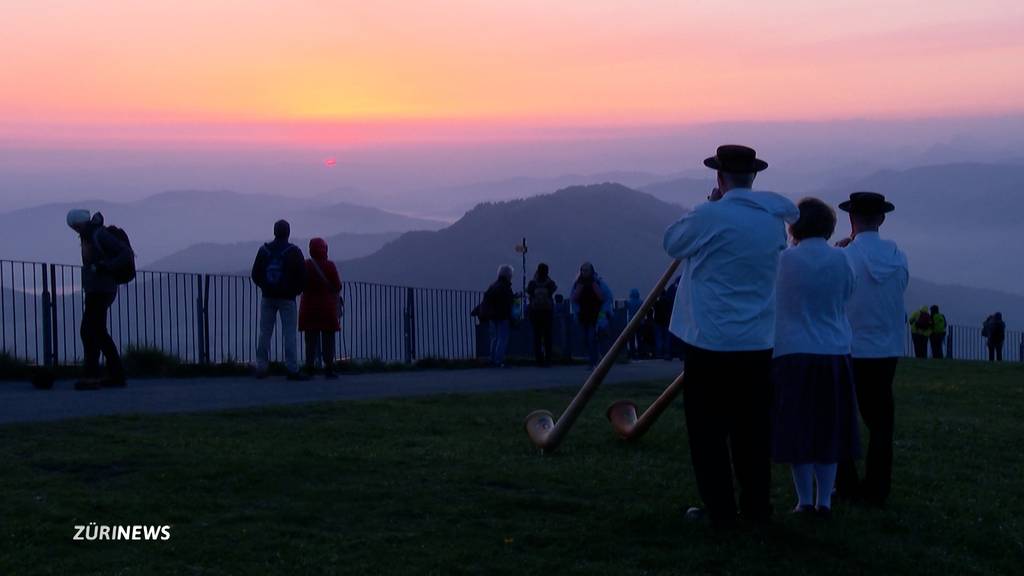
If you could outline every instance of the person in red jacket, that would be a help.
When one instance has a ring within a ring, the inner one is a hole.
[[[340,331],[340,305],[341,280],[335,264],[328,259],[328,244],[321,237],[310,240],[309,249],[310,258],[306,260],[306,271],[307,285],[301,297],[299,315],[299,331],[304,333],[306,349],[306,368],[309,373],[313,373],[318,353],[323,361],[326,379],[335,379],[334,366],[335,334]]]

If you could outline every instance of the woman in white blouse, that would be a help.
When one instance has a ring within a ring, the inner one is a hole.
[[[789,227],[793,245],[782,253],[778,272],[776,330],[773,367],[775,403],[773,437],[773,457],[777,462],[790,464],[798,499],[794,513],[816,512],[825,517],[831,515],[831,494],[835,482],[837,462],[857,456],[860,448],[857,410],[850,358],[851,330],[846,314],[846,305],[854,289],[855,274],[844,253],[828,244],[836,223],[835,211],[821,200],[808,198],[799,202],[800,218]]]

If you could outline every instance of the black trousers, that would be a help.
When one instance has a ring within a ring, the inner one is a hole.
[[[1003,341],[993,342],[992,340],[988,340],[987,344],[989,361],[993,361],[1002,362],[1003,358]]]
[[[770,375],[772,351],[730,352],[711,351],[684,344],[686,374],[683,385],[684,406],[692,461],[699,493],[713,524],[729,525],[735,522],[737,509],[734,495],[733,472],[740,489],[739,508],[744,515],[754,520],[765,520],[771,515],[770,492],[771,468],[771,423],[772,391]]]
[[[313,373],[316,359],[319,354],[323,362],[325,374],[334,374],[335,331],[308,331],[304,333],[306,352],[305,365],[308,372]]]
[[[545,364],[551,361],[553,356],[553,345],[552,341],[553,325],[553,311],[530,311],[530,317],[533,333],[533,343],[535,358],[538,364]]]
[[[898,358],[885,358],[854,358],[852,362],[856,392],[861,417],[869,432],[869,439],[865,461],[865,471],[863,482],[859,479],[855,462],[851,460],[839,463],[836,488],[844,496],[863,499],[870,504],[883,505],[891,492],[894,430],[894,413],[893,384]]]
[[[912,339],[915,358],[927,358],[928,343],[928,336],[923,334],[918,334],[912,333]]]
[[[932,357],[936,359],[944,359],[944,353],[943,348],[945,343],[946,335],[945,333],[933,333],[930,338]]]
[[[116,292],[107,293],[101,292],[89,292],[84,294],[84,305],[80,330],[84,354],[84,368],[86,378],[96,378],[100,377],[99,360],[101,352],[105,359],[110,378],[116,380],[124,380],[124,372],[121,358],[115,343],[109,333],[107,327],[107,319],[109,310],[116,298]]]

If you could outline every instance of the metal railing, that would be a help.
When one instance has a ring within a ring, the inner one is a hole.
[[[139,271],[136,280],[122,286],[108,316],[108,329],[120,349],[156,349],[187,364],[254,362],[260,314],[260,292],[247,276],[145,271]],[[338,358],[408,363],[423,358],[466,359],[477,356],[476,323],[469,313],[482,298],[482,291],[417,288],[361,282],[343,282],[345,308],[335,352]],[[67,365],[83,362],[79,329],[83,305],[81,266],[0,260],[0,354],[34,365]],[[954,359],[988,360],[988,347],[980,326],[949,325],[944,355]],[[1002,348],[1004,361],[1024,362],[1024,333],[1008,329]],[[278,325],[271,341],[270,355],[273,362],[284,359],[283,339]],[[905,356],[915,355],[908,329]],[[305,354],[302,337],[298,339],[300,358]]]
[[[260,293],[247,276],[139,271],[135,280],[118,288],[118,294],[108,316],[108,330],[120,349],[156,349],[186,364],[249,363],[255,361],[260,311]],[[465,359],[475,357],[475,330],[470,311],[482,299],[482,292],[459,290],[417,288],[360,282],[343,282],[342,290],[345,308],[336,345],[337,358],[407,363],[424,358]],[[11,358],[34,365],[71,365],[84,360],[79,331],[84,301],[80,266],[0,260],[0,351]],[[271,341],[270,354],[272,362],[284,359],[284,347],[279,321]],[[300,358],[305,354],[302,336],[298,338]]]

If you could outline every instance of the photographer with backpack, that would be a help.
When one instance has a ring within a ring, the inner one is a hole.
[[[536,361],[539,366],[546,366],[551,362],[553,354],[552,334],[554,311],[554,297],[557,290],[557,284],[549,277],[549,266],[542,262],[537,268],[534,278],[530,281],[526,289],[529,300],[529,316],[533,331],[533,342]]]
[[[130,282],[135,276],[134,254],[124,231],[113,226],[106,227],[101,212],[91,216],[89,211],[77,209],[69,212],[66,219],[68,225],[79,234],[82,254],[82,288],[84,300],[80,333],[84,352],[84,378],[75,384],[75,390],[96,390],[102,387],[124,387],[126,383],[122,362],[116,345],[107,329],[107,318],[109,310],[116,298],[119,285]],[[107,379],[100,378],[99,357],[102,352],[109,374]]]
[[[306,262],[301,250],[289,242],[290,226],[286,220],[280,220],[274,224],[274,240],[262,246],[258,252],[253,265],[251,275],[253,281],[261,291],[261,303],[256,368],[258,378],[265,377],[268,369],[270,343],[278,316],[281,318],[282,330],[281,336],[284,343],[288,380],[301,381],[309,379],[299,371],[297,351],[297,311],[296,298],[304,291],[306,278]]]

